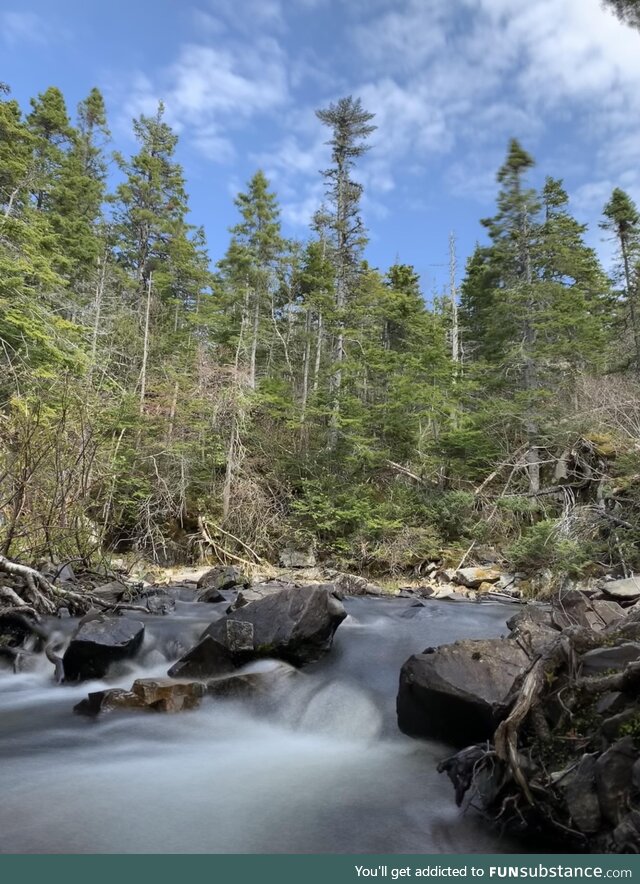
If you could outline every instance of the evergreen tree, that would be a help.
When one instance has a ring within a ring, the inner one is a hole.
[[[604,209],[606,221],[602,223],[603,228],[612,232],[616,238],[620,262],[620,273],[623,289],[624,304],[628,313],[630,330],[633,341],[633,363],[635,363],[636,371],[640,372],[640,307],[638,303],[640,280],[640,215],[633,201],[623,190],[616,188]]]
[[[334,352],[335,369],[332,381],[334,400],[332,419],[331,447],[335,446],[337,439],[342,379],[342,363],[345,357],[344,322],[343,314],[352,293],[362,251],[366,242],[366,235],[360,212],[362,185],[351,177],[355,163],[368,149],[365,141],[375,128],[370,122],[375,116],[364,110],[360,100],[349,96],[316,113],[321,122],[331,129],[332,136],[328,143],[331,148],[332,165],[323,172],[327,185],[327,194],[331,208],[329,224],[333,239],[332,253],[335,266],[335,297],[337,325]]]

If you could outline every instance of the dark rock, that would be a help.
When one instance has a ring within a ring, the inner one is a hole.
[[[197,588],[202,590],[207,589],[223,590],[233,588],[238,586],[247,587],[250,585],[250,580],[233,566],[218,566],[208,571],[200,577],[197,583]]]
[[[640,658],[640,642],[627,642],[616,646],[597,648],[584,653],[581,657],[583,675],[591,675],[605,672],[609,670],[621,670],[629,663],[634,662]]]
[[[141,646],[144,634],[144,626],[141,622],[122,617],[104,617],[100,616],[82,623],[74,634],[63,656],[64,673],[66,681],[74,681],[105,677],[111,663],[134,656]]]
[[[636,706],[631,706],[603,721],[600,728],[602,734],[608,742],[612,742],[620,736],[623,729],[632,722],[640,720],[640,709]]]
[[[409,735],[442,739],[458,746],[463,746],[490,738],[504,713],[503,705],[517,679],[529,665],[529,657],[515,641],[495,639],[474,641],[464,640],[413,656],[402,667],[397,704],[398,723],[401,730]]]
[[[290,547],[286,547],[280,551],[279,556],[280,565],[284,568],[298,569],[313,568],[316,566],[316,558],[312,549],[302,549]]]
[[[612,852],[623,854],[636,854],[640,853],[640,812],[636,810],[631,810],[621,821],[615,829],[612,836]]]
[[[236,668],[227,649],[218,642],[209,636],[205,636],[169,669],[168,675],[173,678],[182,678],[207,679],[231,672]]]
[[[638,754],[631,736],[627,736],[615,743],[597,759],[595,769],[596,788],[602,814],[612,825],[617,825],[627,811],[632,785],[632,769],[638,758]]]
[[[601,695],[596,704],[595,709],[599,715],[614,715],[623,711],[628,702],[628,697],[621,692],[610,692]]]
[[[211,587],[199,595],[197,599],[198,602],[215,603],[225,602],[227,600],[218,589]]]
[[[209,636],[226,649],[236,663],[240,664],[259,657],[276,657],[296,665],[301,665],[318,660],[330,649],[335,631],[346,615],[343,605],[333,594],[333,584],[318,584],[293,588],[281,589],[231,612],[221,619],[212,623],[205,631],[202,638]]]
[[[593,834],[599,831],[601,824],[601,816],[600,807],[596,791],[595,775],[596,765],[596,756],[591,754],[584,754],[580,760],[577,766],[559,780],[557,786],[563,796],[574,826],[579,831],[585,834]]]

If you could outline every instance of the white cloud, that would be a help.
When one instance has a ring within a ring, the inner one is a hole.
[[[177,131],[186,132],[192,144],[212,161],[228,161],[235,153],[229,133],[258,114],[269,114],[287,103],[289,96],[285,59],[277,41],[265,37],[255,41],[249,53],[242,45],[226,40],[223,47],[193,43],[181,47],[177,60],[156,77],[156,82],[141,74],[135,76],[125,108],[126,118],[154,111],[160,98],[165,103],[168,119]]]
[[[54,35],[54,32],[42,17],[33,12],[11,11],[0,12],[0,36],[5,43],[11,46],[30,43],[40,45],[46,45]]]

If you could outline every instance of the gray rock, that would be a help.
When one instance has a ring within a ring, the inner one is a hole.
[[[92,593],[99,596],[105,602],[116,604],[121,601],[128,594],[128,587],[123,583],[119,581],[111,581],[111,582],[101,585],[93,589]]]
[[[312,549],[302,549],[290,547],[286,547],[280,551],[279,556],[280,565],[284,568],[300,569],[316,567],[316,558]]]
[[[218,566],[211,569],[201,576],[197,583],[197,588],[202,590],[209,589],[221,590],[230,589],[239,586],[246,587],[250,585],[250,580],[233,566]]]
[[[142,643],[144,632],[144,626],[141,622],[122,617],[107,617],[99,616],[81,624],[74,634],[63,656],[64,677],[68,681],[76,681],[104,677],[112,663],[135,656]]]
[[[529,665],[529,658],[518,644],[509,640],[464,640],[413,656],[402,667],[397,704],[398,723],[401,730],[409,735],[441,739],[458,746],[464,746],[490,738],[504,713],[503,705],[517,679]]]
[[[615,599],[627,602],[640,600],[640,578],[635,577],[610,581],[603,581],[602,588],[605,593]]]
[[[346,616],[346,612],[342,604],[333,594],[334,588],[333,584],[317,584],[295,588],[281,589],[231,612],[208,627],[201,638],[210,637],[228,651],[235,663],[240,664],[259,657],[272,657],[282,659],[295,665],[302,665],[319,659],[330,649],[335,631]]]
[[[599,831],[601,824],[601,815],[595,780],[596,756],[591,754],[584,754],[576,767],[558,781],[557,785],[564,798],[569,813],[576,829],[585,834],[593,834]]]
[[[279,581],[272,581],[254,585],[248,589],[243,589],[239,591],[235,600],[228,608],[226,613],[230,613],[251,603],[262,599],[286,589],[296,589],[298,585]]]
[[[604,720],[601,725],[600,730],[603,736],[608,742],[612,742],[620,736],[623,729],[632,722],[637,721],[640,713],[640,709],[636,706],[631,706],[618,713]]]
[[[583,654],[581,658],[584,675],[591,675],[611,670],[619,670],[624,668],[627,664],[640,659],[640,642],[628,642],[616,646],[596,648]]]
[[[632,770],[638,758],[638,754],[631,736],[627,736],[615,743],[597,759],[595,769],[596,789],[602,814],[612,825],[617,825],[627,811],[632,784]]]
[[[590,599],[578,590],[568,590],[557,595],[552,602],[552,617],[553,625],[560,629],[576,625],[590,628],[596,631],[602,631],[610,624],[624,615],[622,608],[614,603]]]

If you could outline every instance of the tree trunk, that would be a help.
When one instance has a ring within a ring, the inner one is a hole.
[[[149,339],[150,315],[152,291],[152,279],[150,274],[147,285],[147,293],[145,313],[144,328],[143,357],[141,371],[139,410],[140,415],[144,415],[144,409],[146,392]]]

